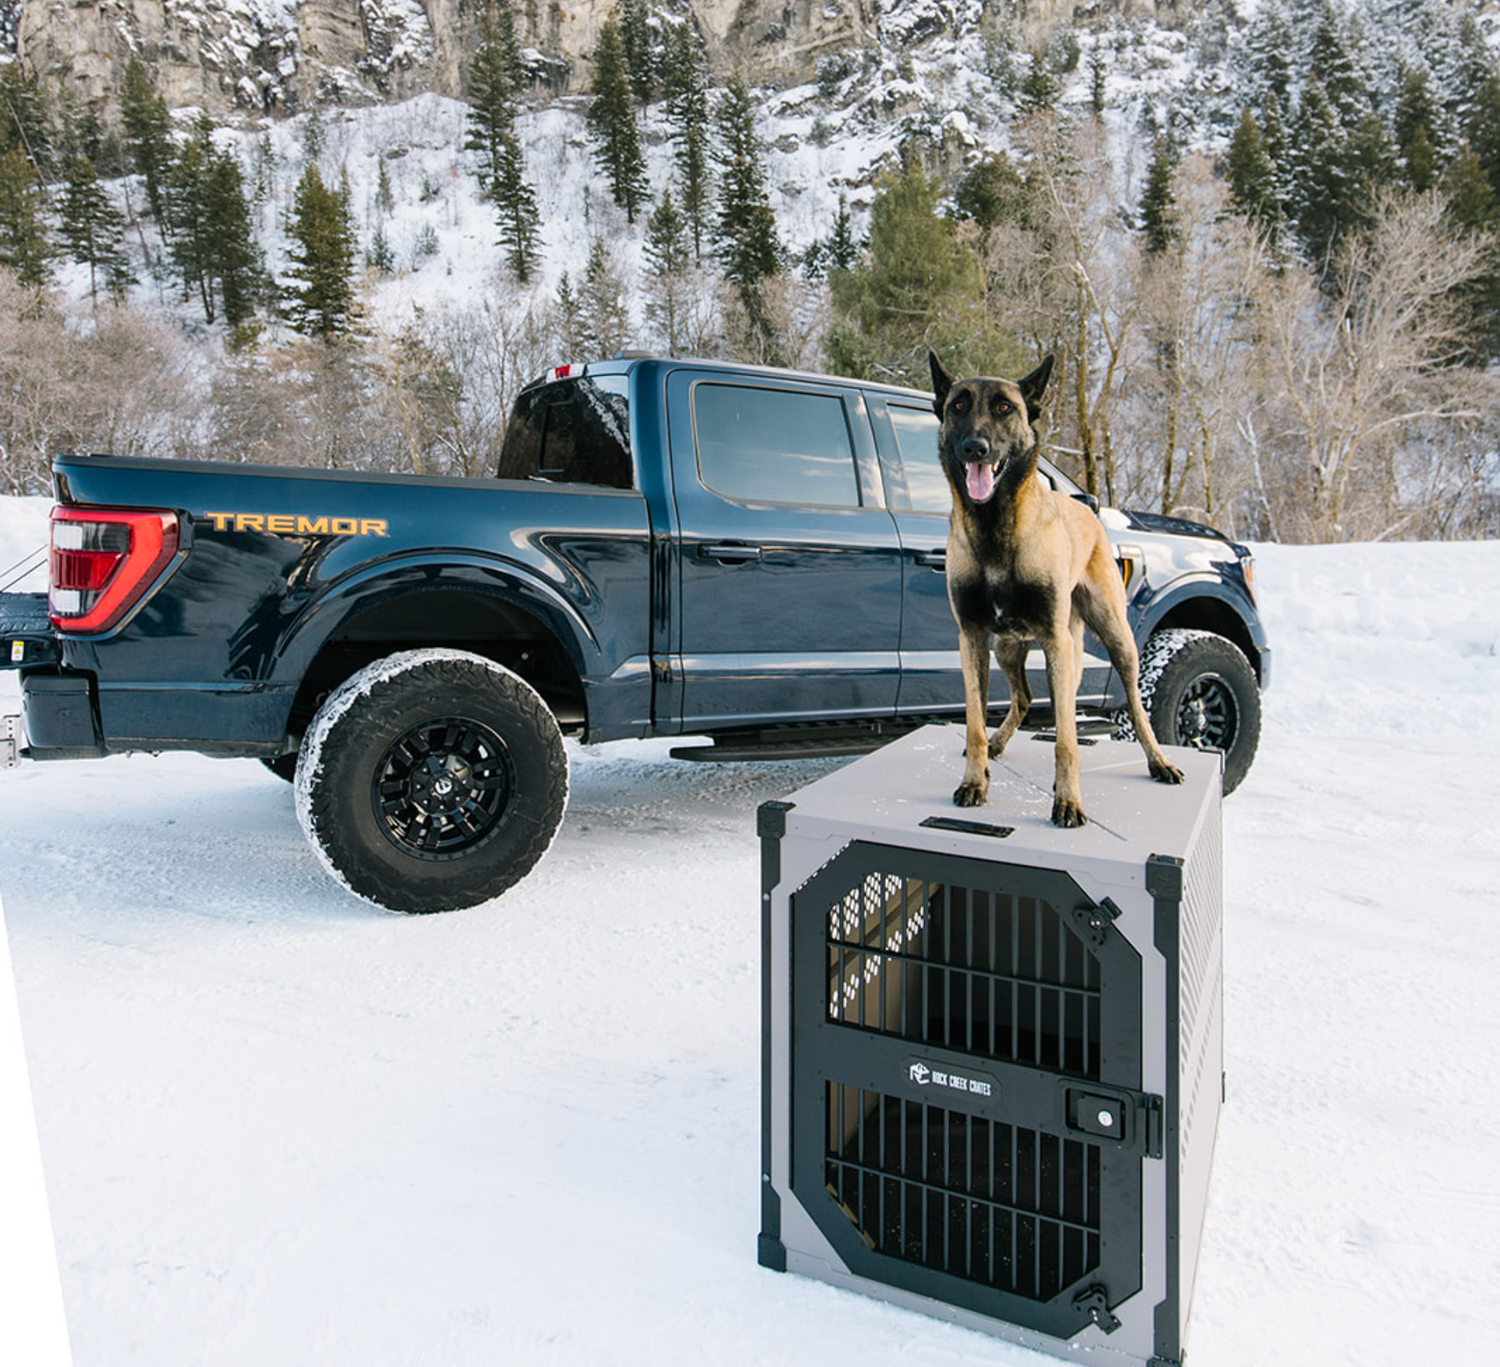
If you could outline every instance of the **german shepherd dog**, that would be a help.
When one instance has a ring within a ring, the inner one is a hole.
[[[1170,785],[1182,782],[1182,772],[1167,761],[1155,738],[1140,698],[1138,653],[1127,619],[1124,586],[1101,523],[1088,507],[1037,477],[1038,440],[1033,428],[1054,361],[1050,355],[1024,379],[974,378],[956,382],[930,352],[935,409],[940,421],[940,455],[953,500],[947,555],[948,594],[959,632],[967,721],[966,767],[953,801],[963,808],[985,804],[989,786],[988,758],[1000,756],[1024,718],[1032,699],[1025,672],[1026,655],[1033,641],[1044,649],[1056,733],[1053,823],[1064,828],[1086,825],[1078,774],[1076,694],[1081,681],[1085,625],[1100,639],[1125,686],[1130,716],[1153,778]],[[986,737],[990,644],[1010,686],[1010,706],[998,730]]]

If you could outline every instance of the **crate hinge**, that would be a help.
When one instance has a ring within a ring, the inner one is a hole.
[[[1106,1288],[1101,1284],[1096,1283],[1082,1291],[1074,1297],[1072,1304],[1074,1309],[1086,1313],[1090,1318],[1091,1322],[1106,1334],[1111,1334],[1121,1327],[1121,1321],[1108,1309],[1108,1294]]]

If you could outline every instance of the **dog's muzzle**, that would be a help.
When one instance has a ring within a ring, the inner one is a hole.
[[[965,465],[965,486],[970,499],[977,504],[985,502],[994,494],[1002,461],[992,461],[990,443],[982,438],[969,438],[962,443],[959,454]]]

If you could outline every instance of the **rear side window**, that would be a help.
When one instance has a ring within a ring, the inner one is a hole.
[[[591,484],[627,490],[635,486],[629,440],[628,378],[622,374],[562,380],[521,394],[508,424],[497,472],[498,478]]]
[[[952,500],[948,482],[942,470],[939,455],[939,420],[931,408],[907,407],[891,403],[887,410],[894,430],[906,478],[912,511],[947,514],[951,511]]]
[[[861,502],[853,444],[842,399],[835,395],[701,382],[693,388],[693,421],[701,481],[720,495],[739,501],[858,508]]]

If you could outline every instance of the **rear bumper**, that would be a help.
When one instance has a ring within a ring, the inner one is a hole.
[[[27,745],[23,752],[29,758],[41,760],[98,757],[107,753],[103,743],[92,682],[86,675],[48,674],[27,674],[22,683],[23,719]]]
[[[285,721],[292,694],[288,688],[261,684],[140,684],[100,687],[92,673],[46,667],[23,673],[21,683],[26,758],[40,760],[85,758],[132,751],[192,751],[213,755],[247,757],[275,756],[285,751]]]

